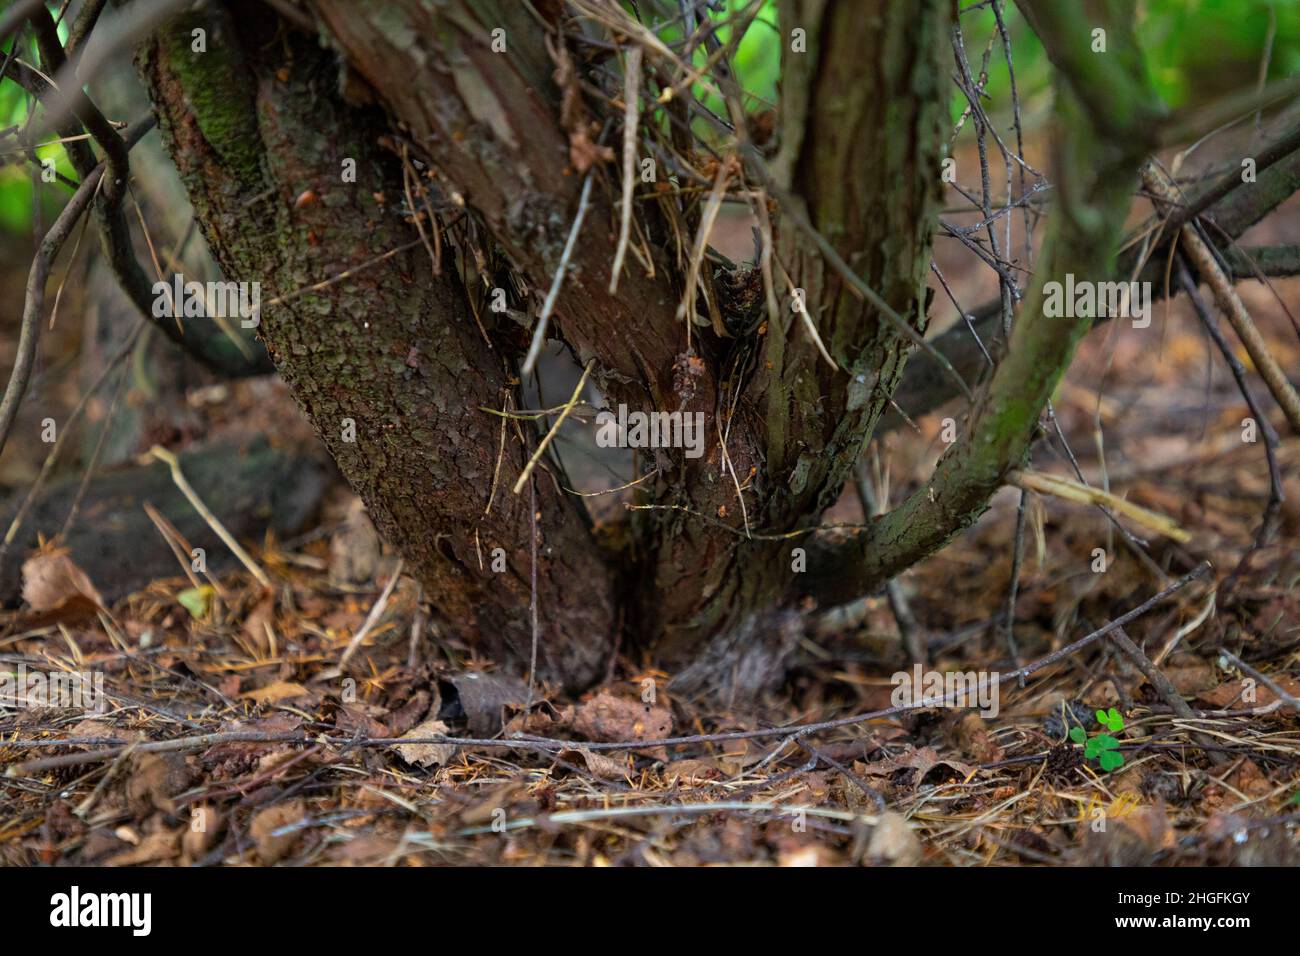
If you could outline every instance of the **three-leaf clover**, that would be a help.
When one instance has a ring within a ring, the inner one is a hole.
[[[1092,737],[1088,736],[1082,727],[1076,726],[1070,729],[1070,738],[1077,743],[1084,744],[1084,755],[1086,759],[1096,759],[1103,770],[1108,772],[1116,769],[1124,763],[1124,756],[1118,752],[1119,741],[1109,733],[1099,733]],[[1124,725],[1122,716],[1112,707],[1107,711],[1097,710],[1096,715],[1098,722],[1104,729],[1116,732],[1122,730]]]
[[[1111,731],[1116,732],[1123,730],[1124,724],[1122,716],[1118,713],[1114,707],[1111,707],[1108,712],[1100,710],[1096,712],[1097,722]]]

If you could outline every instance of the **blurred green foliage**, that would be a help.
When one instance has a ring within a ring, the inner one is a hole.
[[[1252,85],[1256,80],[1268,37],[1273,36],[1268,78],[1273,81],[1300,71],[1300,0],[1132,0],[1140,36],[1156,86],[1170,108],[1190,104]],[[782,39],[778,31],[777,0],[722,0],[713,16],[726,24],[717,33],[722,44],[731,44],[737,24],[754,17],[734,53],[733,64],[746,97],[745,109],[756,112],[775,105]],[[961,0],[965,45],[973,70],[980,70],[987,50],[989,108],[996,119],[1009,109],[1009,77],[991,5],[973,0]],[[1012,45],[1018,93],[1028,123],[1047,94],[1051,74],[1046,57],[1012,3],[1006,2],[1003,15]],[[31,169],[20,153],[8,152],[0,156],[0,231],[18,235],[30,234],[32,213]],[[27,96],[12,80],[0,82],[0,129],[25,124],[28,110]],[[43,214],[47,223],[66,199],[67,190],[63,185],[41,184]],[[38,148],[38,155],[55,159],[61,172],[75,179],[62,149],[58,144]],[[726,116],[724,105],[699,87],[697,94],[718,116]],[[660,33],[669,44],[682,37],[684,26],[680,19]],[[30,38],[23,39],[20,54],[27,62],[37,62]],[[966,105],[954,87],[953,110],[954,119]],[[709,56],[706,50],[697,50],[692,63],[703,68]],[[864,0],[834,0],[857,4]]]

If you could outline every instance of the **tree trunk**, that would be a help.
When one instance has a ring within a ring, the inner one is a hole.
[[[544,468],[533,473],[532,490],[515,497],[508,488],[532,450],[503,420],[481,409],[500,409],[512,391],[510,362],[499,343],[487,344],[476,328],[455,258],[449,254],[436,277],[424,248],[408,248],[415,233],[401,213],[402,171],[397,159],[378,145],[390,132],[377,110],[350,106],[338,94],[338,63],[313,41],[270,16],[260,3],[180,19],[139,56],[167,147],[178,167],[210,245],[229,281],[262,281],[265,307],[259,330],[281,374],[380,529],[414,567],[445,626],[497,659],[528,661],[532,655],[531,594],[534,569],[540,622],[539,672],[572,688],[590,683],[600,672],[614,627],[610,577],[579,512]],[[191,29],[207,30],[207,52],[191,51]],[[345,160],[355,160],[356,182],[344,182]],[[533,565],[533,493],[536,501],[537,565]],[[505,558],[505,571],[493,571],[494,553]]]
[[[1042,406],[1087,325],[1044,323],[1033,305],[1018,320],[1011,353],[975,406],[967,435],[945,459],[935,480],[866,534],[829,544],[809,533],[839,493],[898,384],[929,305],[926,284],[940,191],[952,7],[950,0],[788,1],[782,4],[781,148],[770,167],[748,140],[735,96],[718,161],[706,165],[689,136],[691,87],[648,65],[641,131],[677,164],[678,183],[741,178],[761,219],[773,218],[770,278],[703,265],[696,314],[686,314],[703,199],[672,188],[635,204],[645,263],[630,256],[616,295],[607,291],[619,226],[617,163],[602,166],[602,144],[622,113],[622,81],[609,42],[576,33],[563,5],[547,3],[306,0],[330,53],[261,4],[231,3],[238,29],[221,13],[171,24],[140,58],[163,131],[214,253],[229,278],[271,285],[260,331],[275,363],[390,542],[410,561],[448,625],[496,659],[530,660],[538,608],[540,674],[574,689],[594,679],[619,627],[681,675],[680,687],[751,693],[776,680],[798,633],[788,609],[807,595],[844,601],[932,551],[976,515],[1026,449]],[[526,430],[482,411],[515,402],[526,336],[484,307],[497,287],[533,322],[557,274],[563,285],[547,331],[567,345],[610,399],[644,412],[702,414],[707,425],[704,455],[656,450],[638,498],[618,555],[599,551],[580,507],[541,462],[521,496],[510,490],[536,445]],[[1080,60],[1063,24],[1085,36],[1082,12],[1043,7],[1050,52],[1069,81],[1062,93],[1064,134],[1077,149],[1066,170],[1045,278],[1068,269],[1103,276],[1110,267],[1136,160],[1149,145],[1149,91],[1121,12],[1104,0],[1088,0],[1090,20],[1110,24],[1114,48],[1103,63]],[[408,156],[428,165],[432,228],[443,249],[439,273],[411,223]],[[622,5],[570,0],[611,38],[645,38],[644,29]],[[190,51],[193,27],[209,29],[207,53]],[[724,51],[713,51],[724,94],[730,77]],[[507,570],[492,572],[492,549],[503,549]],[[356,182],[341,178],[345,159],[356,160]]]

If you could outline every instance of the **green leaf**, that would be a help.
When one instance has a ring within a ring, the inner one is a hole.
[[[1099,724],[1112,731],[1117,731],[1122,730],[1124,725],[1122,716],[1118,713],[1114,707],[1111,707],[1108,712],[1100,710],[1096,711],[1096,717]]]
[[[214,590],[210,585],[203,585],[196,588],[185,589],[176,595],[177,600],[194,618],[203,618],[207,613]]]
[[[1070,738],[1077,743],[1084,743],[1086,739],[1086,733],[1082,727],[1075,726],[1070,729],[1069,734]]]
[[[1085,747],[1085,757],[1088,759],[1095,759],[1103,751],[1099,741],[1095,738],[1089,739]]]
[[[1119,741],[1113,736],[1106,734],[1099,734],[1093,739],[1098,745],[1099,749],[1106,750],[1116,749],[1119,745]]]
[[[1300,791],[1297,791],[1290,799],[1288,802],[1295,805],[1300,805]]]
[[[1102,769],[1108,772],[1115,770],[1124,763],[1124,758],[1122,754],[1114,751],[1106,751],[1099,755],[1099,762]]]

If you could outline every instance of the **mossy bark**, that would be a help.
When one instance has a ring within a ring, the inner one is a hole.
[[[284,379],[380,529],[410,563],[445,626],[494,660],[526,662],[531,654],[532,520],[529,491],[513,496],[504,477],[517,475],[531,450],[509,430],[495,490],[501,419],[480,409],[500,408],[514,387],[510,360],[478,332],[450,251],[437,277],[422,246],[391,254],[417,238],[398,205],[404,189],[399,161],[378,144],[389,128],[377,110],[350,107],[339,94],[338,62],[312,39],[289,31],[260,4],[233,4],[230,10],[195,15],[172,22],[139,57],[164,137],[214,254],[230,281],[261,281],[264,306],[259,332]],[[579,512],[543,468],[534,475],[537,510],[537,599],[540,620],[539,673],[553,682],[579,688],[595,679],[612,643],[613,619],[610,577]],[[189,31],[199,25],[207,30],[207,52],[192,52]],[[343,181],[343,160],[355,160],[356,182]],[[505,552],[506,570],[492,570],[497,547]]]

